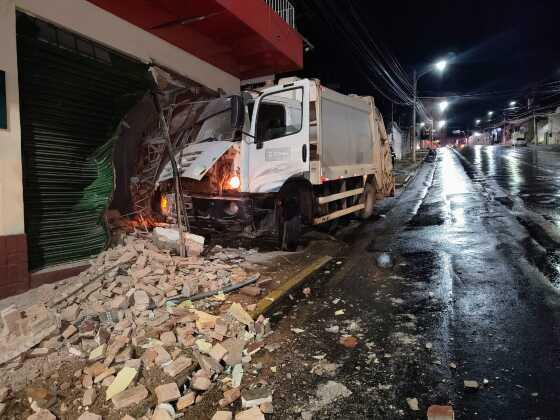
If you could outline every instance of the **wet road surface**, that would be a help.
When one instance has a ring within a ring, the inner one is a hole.
[[[559,293],[533,263],[527,250],[533,234],[517,219],[511,207],[464,169],[464,163],[457,152],[442,149],[435,163],[423,165],[412,183],[390,208],[382,208],[385,217],[361,227],[350,250],[328,269],[318,274],[311,284],[311,296],[295,305],[280,308],[274,317],[275,329],[283,333],[282,351],[275,356],[281,372],[273,382],[276,418],[359,419],[425,418],[427,407],[432,404],[453,404],[457,419],[558,419],[560,410],[560,362]],[[353,393],[331,403],[317,387],[331,380],[343,385]],[[376,256],[387,251],[394,257],[394,267],[381,269],[376,266]],[[476,380],[482,385],[479,390],[470,392],[463,387],[463,380]],[[352,349],[339,343],[347,334],[356,337],[359,343]],[[411,410],[406,398],[418,398],[419,411]]]
[[[494,182],[510,194],[521,197],[526,205],[560,227],[560,146],[517,147],[507,146],[478,146],[465,147],[461,153],[472,165],[466,167],[467,172],[478,182]]]

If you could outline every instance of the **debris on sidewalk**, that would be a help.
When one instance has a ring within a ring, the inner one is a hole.
[[[407,398],[406,401],[408,405],[409,408],[413,411],[418,411],[419,409],[419,404],[417,398]]]
[[[19,356],[22,361],[29,351],[40,345],[37,357],[56,357],[57,363],[74,363],[78,368],[70,382],[53,381],[54,393],[38,388],[30,398],[29,412],[36,408],[78,417],[80,407],[94,407],[97,413],[134,407],[143,411],[148,418],[173,418],[176,411],[184,411],[204,398],[205,392],[216,387],[222,388],[224,396],[219,405],[224,407],[241,398],[240,387],[244,379],[244,364],[249,363],[252,355],[264,346],[263,340],[270,332],[269,321],[261,315],[255,322],[242,303],[214,296],[192,302],[188,297],[245,282],[252,275],[241,264],[249,251],[216,247],[203,258],[197,250],[186,257],[176,256],[169,244],[160,244],[174,240],[169,231],[158,230],[152,239],[127,235],[123,244],[107,250],[96,257],[90,268],[63,286],[47,306],[35,305],[23,310],[10,306],[1,312],[3,327],[0,348],[0,365]],[[243,407],[250,409],[235,415],[240,419],[258,419],[265,417],[258,406],[271,410],[272,390],[252,387],[243,392]],[[35,379],[52,381],[49,376],[56,374],[56,367],[52,366],[43,373],[37,372]],[[8,398],[11,389],[3,386],[0,390],[1,403]],[[215,414],[220,418],[231,418],[232,413],[222,411]],[[49,418],[50,412],[36,412],[35,418]],[[244,292],[244,302],[256,295],[251,288],[251,293]],[[150,397],[147,383],[154,387],[155,399]],[[193,236],[191,240],[201,245],[204,241]],[[79,400],[79,406],[67,402]],[[157,399],[157,407],[150,406]],[[23,364],[19,361],[15,369]]]
[[[464,380],[464,388],[467,390],[474,391],[478,390],[480,386],[478,382],[474,380]]]
[[[450,406],[435,405],[431,405],[428,409],[427,414],[427,420],[455,420],[453,408]]]

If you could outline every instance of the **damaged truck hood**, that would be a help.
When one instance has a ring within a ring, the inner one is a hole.
[[[175,155],[180,177],[188,178],[200,181],[221,156],[225,154],[235,144],[229,141],[211,141],[192,144],[184,148]],[[171,162],[167,162],[159,176],[158,182],[166,181],[173,178],[173,172]]]

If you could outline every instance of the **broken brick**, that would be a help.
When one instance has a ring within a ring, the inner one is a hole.
[[[157,397],[158,404],[165,403],[177,400],[181,397],[177,384],[174,382],[162,385],[155,388],[155,393]]]

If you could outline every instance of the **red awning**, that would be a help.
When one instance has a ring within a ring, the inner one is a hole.
[[[292,71],[303,68],[303,42],[301,36],[262,0],[88,0],[92,3],[141,28],[241,79],[246,79],[276,73]]]

